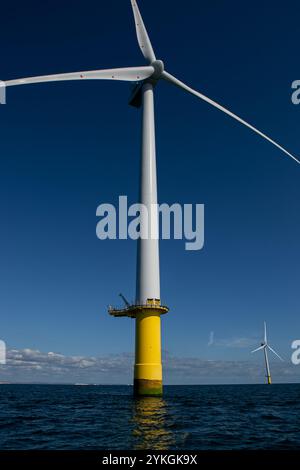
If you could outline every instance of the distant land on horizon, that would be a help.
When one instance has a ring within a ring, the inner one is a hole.
[[[63,383],[57,382],[11,382],[6,382],[0,381],[0,385],[32,385],[55,386],[91,386],[114,387],[118,387],[122,386],[133,387],[132,384],[119,383],[121,384],[85,383],[77,383],[67,382]],[[258,382],[256,383],[215,383],[183,384],[182,383],[176,384],[164,384],[164,387],[187,387],[210,386],[222,386],[220,387],[229,386],[255,386],[260,385],[264,386],[269,384]],[[300,382],[273,382],[271,386],[282,385],[300,385]]]

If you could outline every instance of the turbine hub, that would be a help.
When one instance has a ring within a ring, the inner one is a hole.
[[[163,61],[159,60],[156,60],[151,63],[151,64],[154,69],[154,72],[151,78],[155,79],[153,80],[158,80],[160,79],[162,74],[164,70],[164,65]]]

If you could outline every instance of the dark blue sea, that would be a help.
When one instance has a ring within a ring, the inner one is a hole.
[[[62,385],[0,385],[0,450],[30,449],[99,450],[129,450],[133,449],[158,450],[214,450],[237,449],[300,449],[300,384],[279,385],[165,386],[164,398],[147,398],[133,399],[132,388],[128,386],[84,386]]]

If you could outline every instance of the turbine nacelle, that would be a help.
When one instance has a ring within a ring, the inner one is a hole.
[[[163,61],[161,60],[156,60],[152,62],[151,65],[154,69],[154,73],[153,74],[150,78],[156,81],[161,80],[159,79],[163,78],[163,74],[164,70],[165,70]]]
[[[141,107],[142,103],[142,92],[141,94],[143,84],[149,82],[154,86],[155,86],[162,77],[163,79],[164,67],[164,62],[160,60],[156,60],[151,63],[151,66],[154,70],[152,74],[147,78],[140,81],[135,85],[129,99],[129,105],[137,108]]]

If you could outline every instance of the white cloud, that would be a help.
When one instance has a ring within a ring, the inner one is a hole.
[[[123,383],[128,384],[132,382],[132,368],[134,359],[132,354],[127,353],[103,357],[69,356],[53,352],[43,352],[29,348],[21,350],[13,349],[7,350],[7,364],[0,367],[0,381],[16,382],[77,383],[98,383],[109,384]],[[193,383],[197,384],[206,383],[248,383],[263,382],[265,373],[263,363],[260,358],[256,358],[251,361],[204,360],[200,358],[179,358],[165,353],[164,362],[165,383]],[[274,381],[281,382],[300,382],[300,367],[295,366],[290,362],[281,363],[274,360],[271,365]],[[227,347],[249,347],[245,338],[231,340]]]
[[[256,345],[259,341],[257,339],[244,337],[237,337],[225,339],[219,339],[214,336],[211,335],[210,340],[208,344],[210,346],[222,347],[227,348],[249,348]]]

